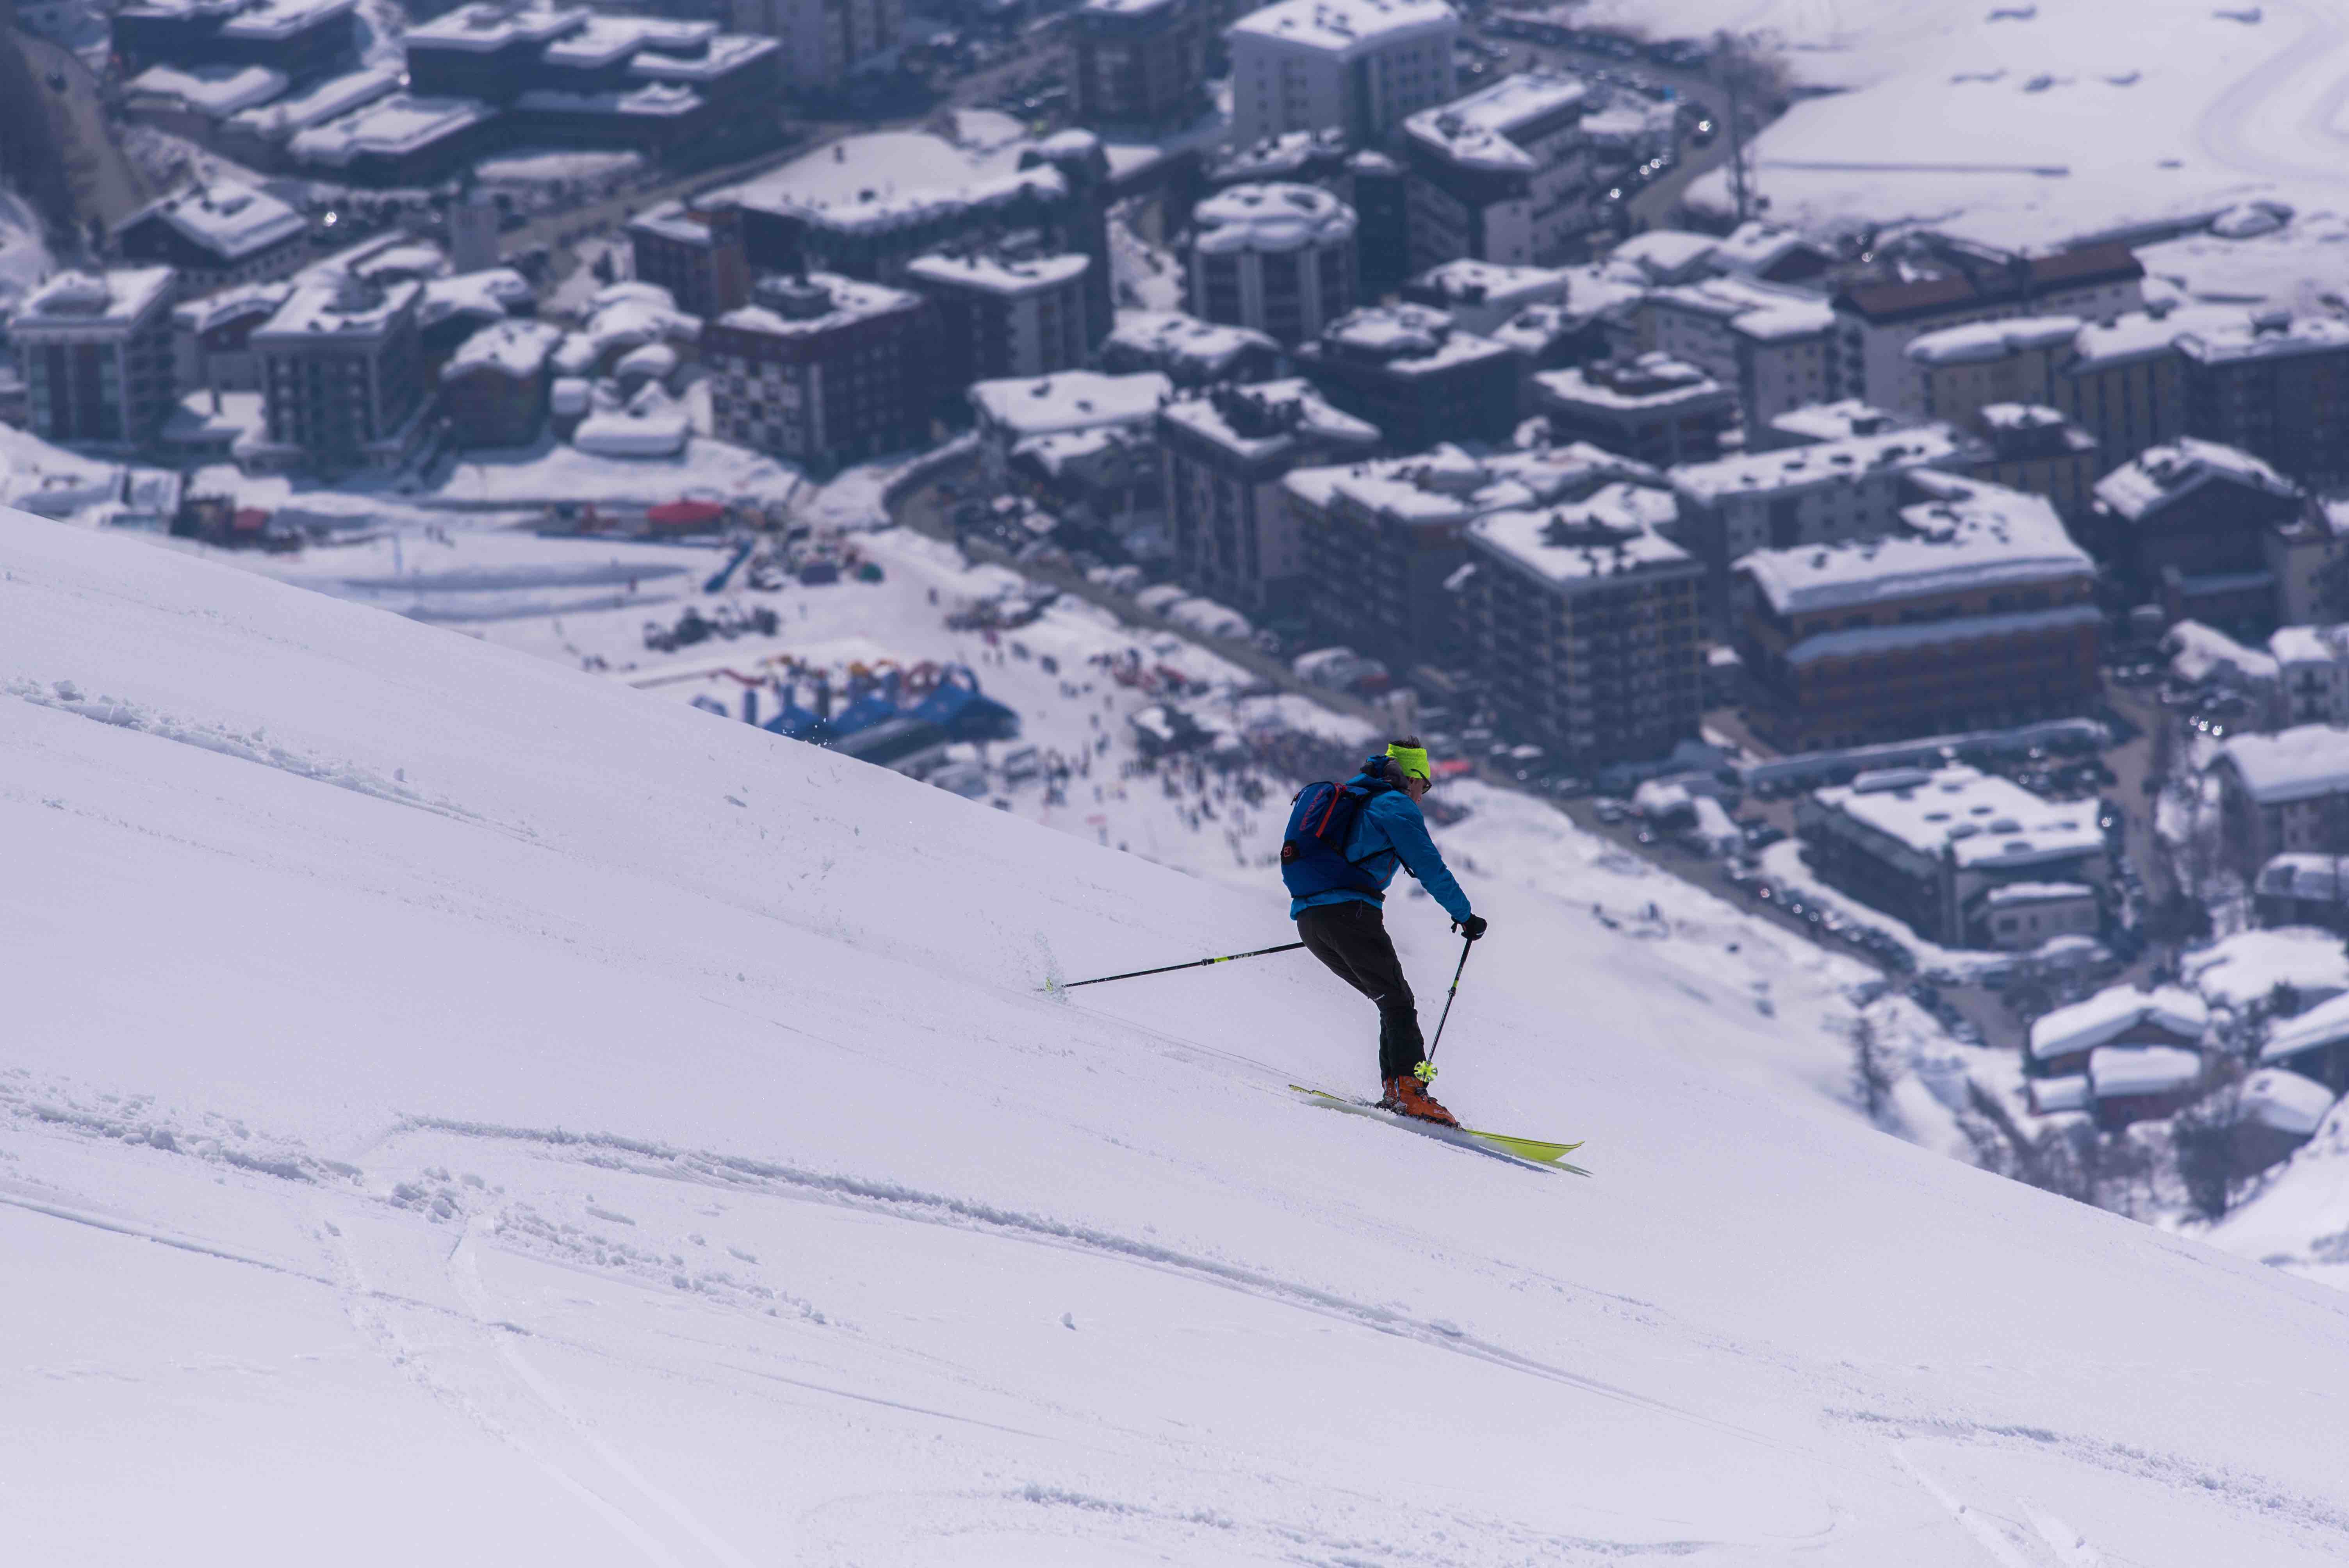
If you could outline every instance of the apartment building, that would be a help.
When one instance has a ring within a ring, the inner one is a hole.
[[[711,320],[701,336],[701,356],[711,375],[711,422],[718,438],[825,469],[917,445],[929,437],[932,404],[941,390],[937,330],[932,307],[918,293],[823,273],[764,278],[754,287],[751,304]]]
[[[1703,462],[1718,456],[1723,437],[1738,422],[1736,393],[1696,367],[1659,351],[1617,359],[1541,374],[1534,377],[1537,407],[1547,414],[1554,440],[1584,441],[1659,467]]]
[[[2045,255],[2025,256],[1923,235],[1916,242],[1919,254],[1904,260],[1905,275],[1848,284],[1833,296],[1842,357],[1840,376],[1843,391],[1893,412],[1921,417],[1925,412],[1924,377],[1906,352],[1909,344],[1925,335],[1977,322],[2059,315],[2097,320],[2141,308],[2144,268],[2124,244],[2098,243]]]
[[[424,286],[413,281],[385,286],[347,275],[295,288],[274,316],[249,340],[262,359],[268,441],[258,459],[273,465],[332,469],[394,467],[413,449],[429,400],[418,319]]]
[[[1605,488],[1578,504],[1489,513],[1464,530],[1474,566],[1460,582],[1468,667],[1486,688],[1512,731],[1538,738],[1568,766],[1581,769],[1667,756],[1679,743],[1698,738],[1702,706],[1700,600],[1703,566],[1651,526],[1635,490],[1619,485]]]
[[[1275,182],[1234,184],[1206,198],[1195,207],[1188,264],[1191,312],[1206,321],[1255,328],[1285,346],[1319,336],[1329,325],[1355,308],[1357,289],[1356,213],[1334,194],[1317,186]]]
[[[1167,520],[1178,575],[1200,593],[1250,611],[1294,608],[1302,597],[1303,544],[1296,514],[1283,503],[1279,481],[1296,468],[1367,459],[1382,439],[1377,428],[1334,408],[1301,378],[1243,386],[1221,386],[1170,401],[1157,412],[1158,442],[1164,466]]]
[[[1225,33],[1232,64],[1233,139],[1243,146],[1296,130],[1340,129],[1357,148],[1381,143],[1407,117],[1455,97],[1454,46],[1460,31],[1459,16],[1444,0],[1280,0],[1238,19]]]
[[[1591,147],[1580,126],[1591,95],[1581,77],[1537,69],[1509,76],[1464,98],[1413,115],[1404,122],[1402,150],[1407,175],[1411,268],[1416,273],[1461,257],[1507,265],[1549,265],[1582,258],[1600,217]]]
[[[49,441],[120,448],[139,447],[154,436],[172,407],[175,395],[172,308],[179,280],[169,266],[153,266],[94,273],[69,270],[54,275],[25,295],[7,326],[17,364],[25,378],[30,430]]]
[[[1732,600],[1736,647],[1761,699],[1747,711],[1756,729],[1785,751],[1808,750],[2018,724],[2081,712],[2096,700],[2103,615],[2095,602],[2095,567],[2044,499],[1980,481],[1920,469],[1907,482],[1925,497],[1901,509],[1895,531],[1879,537],[1751,552],[1737,561]]]

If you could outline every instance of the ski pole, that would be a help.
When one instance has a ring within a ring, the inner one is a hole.
[[[1169,965],[1061,984],[1049,984],[1043,988],[1049,991],[1071,989],[1081,986],[1214,965],[1297,949],[1305,945],[1301,941],[1254,951],[1199,959]]]
[[[1462,954],[1452,982],[1435,1034],[1428,1047],[1425,1061],[1432,1067],[1433,1057],[1442,1035],[1453,1000],[1455,996],[1466,957],[1474,944],[1473,939],[1464,939]]]

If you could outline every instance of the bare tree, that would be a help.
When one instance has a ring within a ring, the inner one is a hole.
[[[1890,1054],[1873,1019],[1864,1010],[1855,1015],[1848,1031],[1853,1055],[1853,1081],[1855,1095],[1871,1120],[1881,1124],[1889,1109],[1894,1079]]]

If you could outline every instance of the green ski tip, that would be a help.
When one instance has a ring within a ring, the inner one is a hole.
[[[1587,1176],[1591,1172],[1564,1161],[1563,1156],[1583,1146],[1583,1140],[1558,1142],[1517,1137],[1470,1128],[1446,1129],[1436,1123],[1410,1121],[1368,1102],[1292,1083],[1288,1088],[1318,1101],[1350,1111],[1379,1115],[1438,1132],[1452,1131],[1489,1145],[1518,1158]]]

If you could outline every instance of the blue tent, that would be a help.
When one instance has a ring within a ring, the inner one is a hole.
[[[967,665],[948,665],[939,686],[924,700],[908,711],[911,716],[937,725],[955,739],[970,741],[1015,738],[1019,732],[1020,722],[1017,712],[982,694],[976,676]]]

